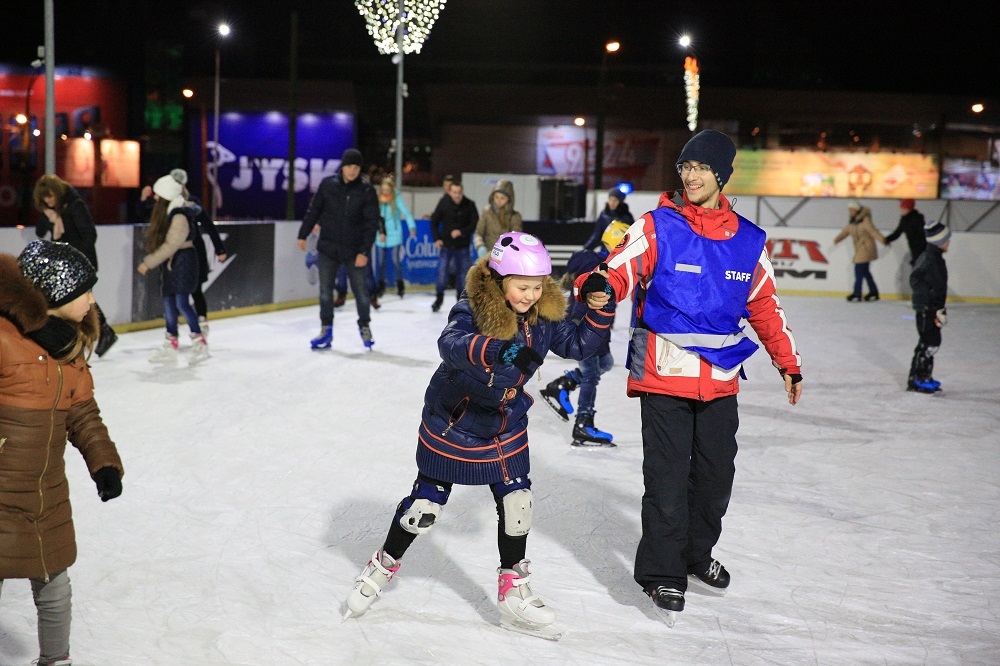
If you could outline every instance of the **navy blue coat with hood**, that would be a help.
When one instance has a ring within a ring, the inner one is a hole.
[[[523,375],[518,368],[500,360],[500,350],[509,339],[533,348],[543,357],[550,351],[562,357],[579,360],[592,356],[606,342],[614,315],[614,303],[599,311],[591,310],[578,324],[566,317],[566,300],[555,281],[546,276],[541,297],[527,314],[519,315],[509,308],[499,286],[487,269],[487,258],[482,258],[468,271],[465,294],[449,313],[449,320],[438,341],[442,362],[435,372],[426,391],[416,457],[419,471],[433,479],[467,485],[503,484],[528,475],[530,467],[528,450],[527,413],[534,401],[523,389],[533,375]]]

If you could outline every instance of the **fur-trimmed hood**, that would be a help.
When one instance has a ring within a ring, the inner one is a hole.
[[[493,278],[488,267],[488,258],[484,257],[479,259],[469,270],[466,277],[466,291],[477,328],[486,336],[507,340],[513,338],[517,332],[518,315],[509,307],[499,285]],[[552,322],[560,321],[565,318],[567,302],[557,283],[547,275],[543,282],[543,292],[541,297],[525,316],[532,325],[539,319]]]
[[[48,304],[42,293],[22,274],[17,262],[17,258],[8,254],[0,254],[0,315],[11,321],[21,333],[26,335],[41,330],[48,321]],[[99,323],[95,308],[92,308],[79,326],[89,335],[95,336],[99,330]]]

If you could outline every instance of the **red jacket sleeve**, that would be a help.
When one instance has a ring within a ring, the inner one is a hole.
[[[776,368],[790,374],[801,374],[801,358],[776,292],[776,285],[773,269],[765,248],[762,253],[753,278],[753,284],[747,304],[747,308],[750,314],[748,321],[762,343]]]

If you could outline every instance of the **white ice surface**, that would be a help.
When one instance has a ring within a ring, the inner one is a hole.
[[[1000,307],[953,303],[935,374],[946,390],[932,397],[903,391],[916,334],[908,302],[848,303],[839,298],[784,297],[784,304],[804,359],[805,393],[799,405],[791,408],[765,353],[754,355],[742,386],[736,484],[716,556],[732,572],[733,584],[724,599],[691,593],[672,630],[630,577],[639,530],[642,455],[637,401],[624,397],[627,314],[621,314],[611,342],[618,364],[599,386],[597,425],[614,433],[617,450],[571,449],[569,428],[539,401],[530,413],[535,519],[528,545],[534,588],[555,611],[564,636],[558,644],[501,630],[495,605],[496,528],[494,503],[485,487],[456,487],[437,527],[414,543],[397,578],[366,616],[341,622],[343,603],[356,575],[383,539],[394,509],[415,477],[414,453],[423,392],[437,362],[436,340],[447,314],[430,312],[431,294],[414,292],[402,300],[390,295],[372,320],[376,352],[363,351],[352,302],[337,312],[333,352],[310,352],[307,340],[319,329],[316,307],[212,321],[210,360],[195,368],[156,369],[145,359],[162,340],[162,329],[127,334],[93,367],[99,403],[126,466],[123,496],[102,505],[75,449],[67,453],[80,556],[70,571],[74,592],[72,650],[77,666],[356,664],[1000,664]],[[0,604],[0,665],[22,665],[37,656],[35,614],[27,581],[8,580]],[[550,355],[529,389],[533,393],[573,364]]]

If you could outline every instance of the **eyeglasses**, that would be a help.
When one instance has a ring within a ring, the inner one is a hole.
[[[700,175],[704,175],[712,172],[712,167],[707,164],[696,164],[684,163],[677,166],[677,171],[679,175],[683,175],[687,173],[693,172]]]

